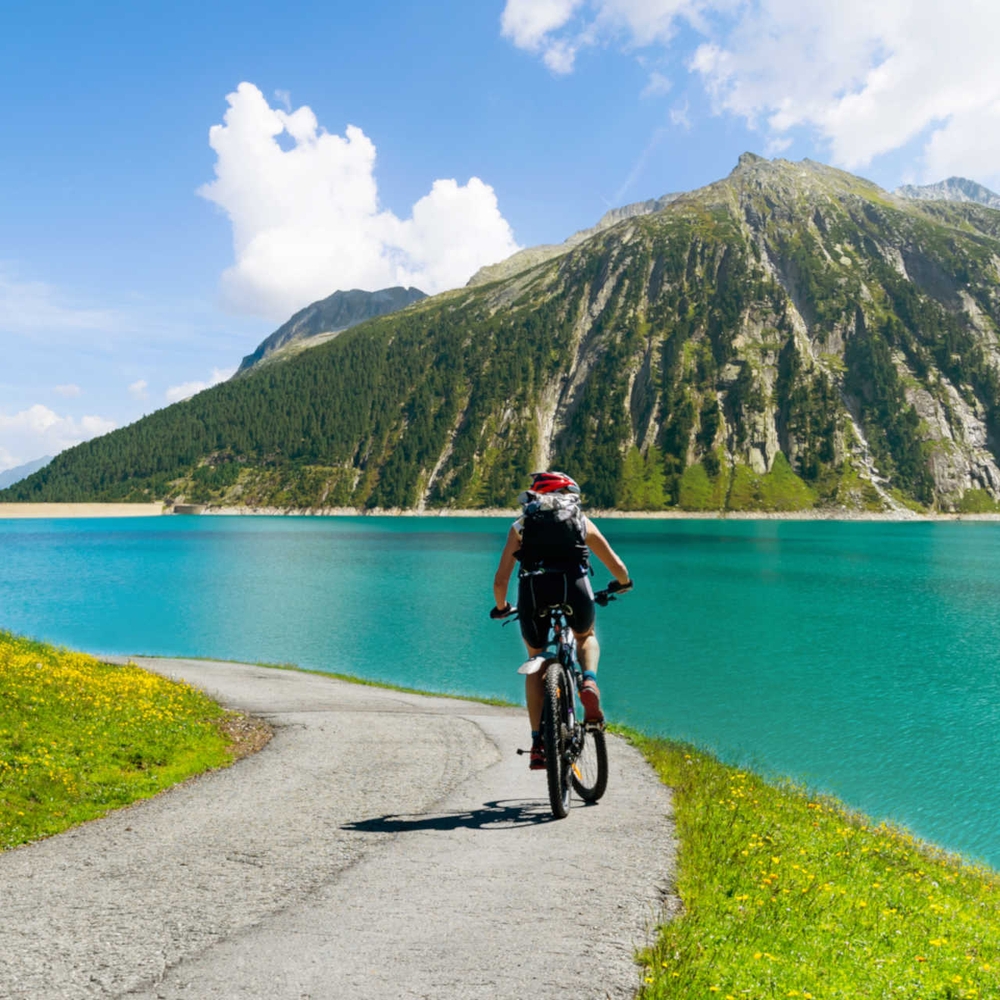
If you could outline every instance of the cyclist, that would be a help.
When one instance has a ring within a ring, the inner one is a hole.
[[[590,551],[603,563],[615,578],[608,590],[621,593],[633,587],[626,567],[596,526],[580,509],[580,487],[571,477],[561,472],[533,472],[530,488],[518,497],[525,512],[510,528],[493,583],[495,605],[490,617],[501,618],[512,611],[506,595],[516,560],[520,560],[518,595],[519,624],[529,657],[540,656],[548,640],[548,618],[538,613],[550,606],[563,603],[569,607],[568,618],[576,638],[578,655],[584,679],[580,695],[587,721],[604,721],[596,679],[600,650],[594,630],[595,613],[594,596],[588,576]],[[532,738],[529,766],[533,771],[546,767],[540,732],[545,679],[541,670],[526,675],[525,691]]]

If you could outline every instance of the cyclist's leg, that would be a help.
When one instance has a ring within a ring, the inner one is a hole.
[[[518,597],[519,623],[522,635],[529,657],[537,656],[544,650],[547,639],[547,624],[536,613],[538,605],[536,592],[539,588],[535,577],[526,577],[519,580]],[[532,733],[537,733],[540,729],[542,707],[544,700],[544,674],[539,671],[525,676],[525,690],[527,706]]]
[[[525,676],[525,692],[530,724],[533,733],[539,731],[544,697],[544,673],[540,670]],[[529,658],[539,655],[543,648],[536,648],[525,642]]]
[[[577,641],[577,653],[580,664],[584,671],[596,674],[600,653],[600,648],[594,631],[595,621],[595,604],[589,578],[585,575],[567,581],[566,599],[573,611],[570,623]]]
[[[590,630],[584,633],[574,631],[577,643],[577,654],[582,670],[586,673],[592,673],[596,675],[600,656],[600,647],[592,625]]]
[[[568,582],[567,599],[573,610],[571,621],[577,644],[577,656],[585,678],[579,695],[585,707],[585,717],[587,721],[600,721],[604,718],[600,708],[600,693],[596,683],[596,676],[600,655],[600,647],[594,630],[595,608],[592,589],[587,575]]]

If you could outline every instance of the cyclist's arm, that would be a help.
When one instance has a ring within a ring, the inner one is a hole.
[[[586,541],[588,546],[593,553],[606,567],[620,584],[625,584],[629,582],[629,576],[627,568],[611,547],[600,531],[589,518],[586,518],[587,532]]]
[[[494,579],[493,588],[495,603],[497,608],[504,608],[507,604],[507,596],[508,585],[516,563],[515,553],[521,548],[520,538],[512,526],[509,530],[507,538]]]

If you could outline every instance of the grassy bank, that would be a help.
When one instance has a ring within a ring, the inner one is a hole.
[[[56,648],[0,631],[0,851],[55,833],[117,807],[154,794],[173,783],[231,760],[222,709],[199,691],[134,667],[108,665],[86,655]]]
[[[679,744],[628,734],[674,791],[680,849],[679,891],[685,912],[660,930],[656,945],[643,955],[645,970],[642,1000],[797,998],[804,1000],[960,1000],[1000,996],[1000,875],[919,843],[903,831],[874,824],[832,800],[814,797],[794,787],[776,785]]]

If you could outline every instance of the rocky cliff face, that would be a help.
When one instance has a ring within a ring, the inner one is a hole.
[[[359,290],[337,291],[327,298],[313,303],[299,312],[261,343],[253,353],[243,358],[236,374],[241,375],[295,343],[300,347],[313,346],[365,320],[394,312],[426,297],[425,293],[415,288],[404,288],[399,286],[372,292]]]
[[[533,467],[564,467],[579,479],[590,504],[603,507],[768,510],[828,505],[856,509],[996,509],[1000,485],[1000,212],[978,204],[905,200],[847,173],[810,161],[767,161],[747,153],[727,179],[670,199],[660,210],[631,212],[555,255],[489,283],[449,292],[356,327],[333,340],[66,453],[7,499],[179,496],[198,501],[293,506],[472,507],[510,504]]]
[[[977,182],[962,177],[952,177],[935,184],[919,186],[905,185],[896,189],[895,194],[901,197],[924,200],[964,202],[978,203],[996,209],[1000,209],[1000,196]]]

